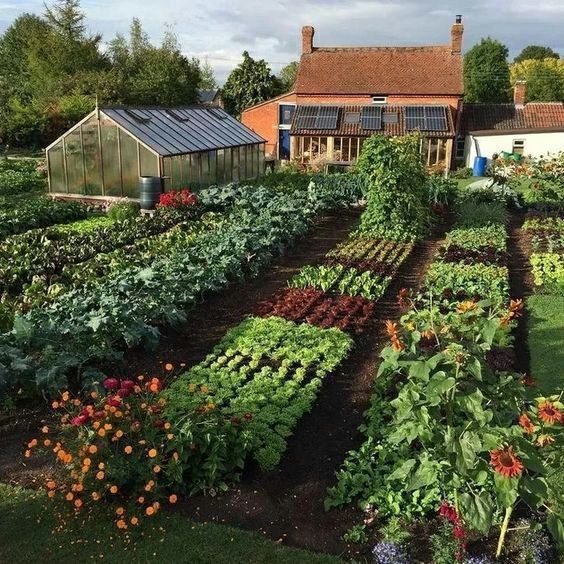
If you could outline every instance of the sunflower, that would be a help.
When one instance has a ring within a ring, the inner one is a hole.
[[[457,307],[456,310],[459,313],[465,313],[473,310],[477,307],[475,302],[471,300],[461,302]]]
[[[522,414],[519,419],[519,425],[524,429],[525,433],[530,434],[534,432],[536,428],[527,414]]]
[[[537,445],[541,447],[543,447],[547,445],[549,445],[555,442],[555,438],[551,435],[547,434],[541,434],[537,440]]]
[[[516,455],[511,446],[497,449],[490,451],[491,466],[492,465],[495,471],[509,478],[520,475],[523,470],[523,465]]]
[[[548,401],[542,401],[538,406],[538,414],[541,420],[548,424],[552,425],[563,421],[563,415],[557,407],[552,402]]]

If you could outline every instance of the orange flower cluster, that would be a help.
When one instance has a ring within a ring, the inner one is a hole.
[[[511,321],[519,318],[522,316],[522,312],[524,305],[521,299],[511,300],[506,314],[501,318],[501,325],[508,325]]]
[[[401,341],[398,335],[398,327],[396,323],[391,321],[392,320],[387,320],[385,323],[387,333],[392,343],[392,347],[397,351],[401,351],[405,349],[405,345]]]
[[[58,399],[52,402],[52,407],[59,412],[59,424],[50,429],[47,425],[41,429],[42,440],[34,439],[28,443],[25,456],[30,457],[36,448],[55,456],[58,478],[45,481],[49,499],[59,495],[77,511],[92,503],[108,500],[119,504],[116,510],[116,526],[122,531],[139,524],[141,515],[152,516],[159,512],[161,500],[176,503],[179,495],[169,492],[173,484],[162,469],[179,464],[179,456],[174,443],[175,436],[171,423],[163,419],[162,414],[166,402],[160,395],[163,383],[157,378],[151,378],[143,385],[144,377],[140,376],[136,381],[109,377],[102,382],[107,394],[93,392],[84,399],[74,398],[65,390]],[[146,482],[143,489],[146,494],[128,509],[128,500],[138,497],[129,484],[140,481],[135,477],[143,476],[150,471],[155,478]],[[151,499],[146,497],[150,491]]]

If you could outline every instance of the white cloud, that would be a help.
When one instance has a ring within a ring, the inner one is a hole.
[[[408,45],[448,43],[450,26],[456,13],[464,14],[465,32],[464,44],[467,48],[488,34],[509,46],[511,56],[515,55],[525,46],[532,43],[547,45],[564,54],[564,0],[545,0],[535,3],[525,0],[494,4],[485,0],[475,0],[471,3],[457,0],[190,0],[181,3],[176,0],[81,0],[91,31],[103,33],[106,42],[117,32],[126,33],[133,16],[138,17],[154,42],[160,41],[166,23],[172,23],[187,56],[208,57],[220,81],[224,80],[228,73],[241,59],[241,53],[247,49],[252,56],[267,59],[276,73],[285,63],[298,58],[301,46],[300,30],[303,25],[314,25],[316,29],[315,44],[322,45]],[[0,32],[19,13],[26,11],[43,12],[42,0],[16,1],[0,4]]]

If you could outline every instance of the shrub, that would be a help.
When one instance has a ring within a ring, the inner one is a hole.
[[[476,186],[471,185],[467,186],[460,190],[459,195],[460,204],[464,206],[467,202],[484,203],[489,203],[496,202],[506,206],[511,205],[515,207],[519,207],[519,202],[516,192],[505,184],[501,184],[491,180],[490,182]]]
[[[165,416],[166,401],[161,395],[161,381],[156,378],[146,379],[139,377],[137,381],[107,377],[103,383],[104,393],[93,392],[85,399],[73,397],[66,391],[52,404],[60,419],[54,427],[43,426],[42,437],[31,441],[26,452],[28,458],[35,449],[44,452],[54,459],[55,474],[46,482],[49,497],[62,497],[78,512],[96,503],[109,503],[116,506],[116,524],[121,530],[137,525],[143,517],[156,514],[162,503],[175,503],[179,493],[187,494],[211,488],[225,488],[224,481],[236,478],[245,458],[247,447],[244,418],[226,417],[206,399],[207,389],[186,387],[185,394],[190,397],[184,417],[171,423]]]
[[[32,159],[0,159],[0,195],[5,196],[34,191],[45,190],[47,186],[45,173],[40,168],[37,161]]]
[[[365,142],[357,164],[357,170],[366,184],[368,199],[367,208],[362,217],[359,229],[359,233],[372,237],[380,237],[398,241],[415,240],[421,237],[428,229],[430,218],[428,205],[427,176],[419,155],[419,136],[411,136],[392,138],[380,136],[373,136]]]
[[[472,168],[468,167],[460,167],[455,170],[450,172],[450,177],[456,179],[466,179],[471,177],[473,172]]]
[[[116,221],[123,221],[131,219],[136,217],[139,213],[140,207],[137,202],[129,201],[124,201],[111,204],[108,210],[107,215],[111,220]]]

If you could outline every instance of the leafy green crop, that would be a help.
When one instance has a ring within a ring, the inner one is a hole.
[[[194,388],[211,390],[207,401],[228,414],[247,414],[249,431],[253,455],[265,471],[275,467],[286,449],[286,441],[301,416],[310,410],[325,377],[348,355],[353,345],[351,337],[336,329],[322,329],[306,324],[298,324],[275,317],[265,318],[250,318],[228,332],[205,360],[182,375],[172,384],[167,392],[168,399],[167,412],[172,421],[181,418],[193,408]]]

